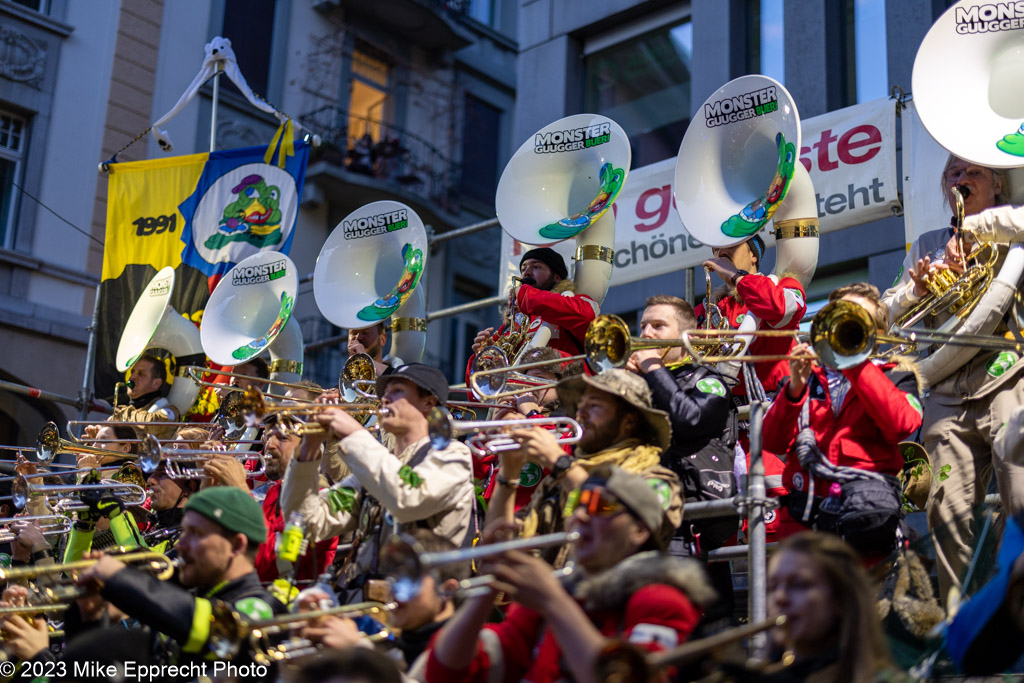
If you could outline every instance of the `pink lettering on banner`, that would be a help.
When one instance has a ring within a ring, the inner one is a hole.
[[[840,162],[847,165],[854,165],[867,162],[876,156],[882,150],[882,136],[878,128],[869,124],[861,124],[850,129],[837,138],[830,129],[823,130],[819,139],[808,147],[802,147],[800,161],[808,172],[812,171],[814,164],[810,155],[813,149],[817,151],[816,158],[818,171],[827,172],[838,168]],[[831,154],[832,143],[836,143],[836,159]]]
[[[650,188],[642,193],[637,200],[635,211],[637,217],[643,221],[654,219],[654,223],[638,223],[633,226],[639,232],[647,232],[660,228],[665,222],[674,203],[671,191],[671,185],[664,186]],[[655,208],[649,206],[651,200],[656,201]]]

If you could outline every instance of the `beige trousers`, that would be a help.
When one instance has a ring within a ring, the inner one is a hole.
[[[952,587],[959,589],[972,556],[975,536],[974,509],[984,498],[994,472],[1004,511],[1011,514],[1024,509],[1024,440],[1012,423],[1003,429],[1013,416],[1015,424],[1020,422],[1024,412],[1013,410],[1024,405],[1024,381],[1018,380],[985,397],[950,406],[927,400],[924,412],[924,445],[931,458],[933,477],[927,508],[928,523],[935,542],[940,596],[944,603]],[[939,482],[940,472],[946,464],[950,467],[947,479]]]

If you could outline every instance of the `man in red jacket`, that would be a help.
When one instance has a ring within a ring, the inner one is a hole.
[[[698,622],[702,607],[715,598],[697,561],[666,556],[661,551],[666,539],[660,536],[664,509],[652,485],[642,477],[615,467],[605,466],[596,469],[569,501],[574,510],[567,526],[581,533],[575,547],[576,573],[581,575],[569,593],[555,577],[551,565],[525,552],[508,552],[486,569],[497,577],[490,594],[468,599],[438,634],[428,656],[426,681],[524,680],[536,683],[566,680],[592,680],[599,651],[614,637],[650,652],[670,648],[686,640]],[[503,623],[485,625],[498,589],[514,600]]]
[[[910,372],[898,370],[894,364],[868,359],[852,367],[839,371],[805,358],[790,360],[791,375],[764,418],[764,447],[778,453],[787,453],[782,481],[789,491],[788,504],[791,517],[807,526],[843,535],[851,545],[865,554],[887,553],[891,548],[899,515],[901,487],[896,479],[904,464],[898,445],[921,427],[923,411],[917,393],[917,378]],[[831,293],[830,301],[843,300],[862,306],[873,318],[876,328],[885,329],[889,315],[880,303],[878,289],[868,283],[853,283]],[[850,529],[844,521],[852,519],[859,498],[871,497],[879,520],[885,502],[891,515],[875,528]],[[809,345],[801,344],[793,348],[794,356],[814,353]]]
[[[582,353],[584,340],[587,330],[599,311],[599,303],[584,294],[573,292],[573,281],[568,278],[568,272],[563,258],[555,250],[545,247],[528,250],[521,259],[520,270],[523,282],[518,288],[516,302],[517,309],[529,317],[529,330],[534,331],[544,322],[554,327],[548,346],[572,356]],[[493,337],[507,333],[503,325],[495,336],[493,328],[487,328],[476,335],[472,348],[475,356],[483,347],[493,343]],[[471,356],[469,368],[473,360]]]

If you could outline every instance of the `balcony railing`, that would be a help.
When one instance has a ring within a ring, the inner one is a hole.
[[[427,199],[445,211],[454,214],[458,212],[461,175],[461,167],[426,140],[398,126],[381,121],[353,115],[338,107],[326,106],[299,117],[303,126],[320,135],[323,143],[317,157],[321,160],[348,171],[372,177],[383,183]]]

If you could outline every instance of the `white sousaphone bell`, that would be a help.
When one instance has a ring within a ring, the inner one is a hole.
[[[201,326],[202,347],[211,361],[220,365],[231,366],[242,364],[267,351],[271,358],[270,367],[272,379],[290,382],[301,380],[304,354],[301,329],[292,316],[297,292],[298,282],[296,267],[289,257],[279,252],[267,250],[259,252],[236,264],[221,280],[209,298]]]
[[[181,413],[189,411],[199,392],[199,387],[184,371],[187,366],[204,363],[204,358],[199,331],[193,324],[179,314],[170,303],[175,283],[175,273],[173,267],[167,266],[159,271],[149,282],[132,310],[120,339],[116,355],[116,366],[119,373],[130,369],[149,348],[165,349],[174,356],[178,370],[166,400]]]
[[[429,249],[424,224],[416,212],[404,204],[394,201],[378,201],[363,206],[346,216],[335,228],[324,243],[316,263],[313,280],[315,301],[322,315],[333,324],[343,328],[358,329],[372,326],[393,316],[392,329],[396,334],[392,342],[392,355],[400,353],[405,361],[419,360],[424,349],[426,328],[424,299],[416,290],[424,273]]]
[[[572,275],[576,293],[585,294],[600,304],[607,293],[613,265],[615,226],[614,214],[610,209],[624,186],[631,166],[631,149],[627,134],[614,120],[598,114],[577,114],[560,119],[540,129],[522,144],[507,164],[499,181],[495,203],[497,216],[504,231],[515,240],[528,245],[550,245],[575,236],[577,247],[574,255],[575,267]],[[524,349],[545,345],[552,334],[551,325],[544,323]]]
[[[721,249],[747,240],[772,220],[777,247],[774,276],[792,275],[806,286],[813,276],[818,256],[818,216],[814,188],[808,172],[800,162],[801,132],[799,113],[790,93],[778,81],[762,75],[748,75],[729,81],[707,99],[689,125],[679,149],[672,188],[676,207],[686,231],[707,246]],[[756,330],[757,319],[748,313],[739,329]]]
[[[996,3],[989,0],[962,0],[951,7],[936,20],[919,47],[912,74],[912,93],[922,124],[936,141],[957,156],[973,163],[995,168],[1024,166],[1024,28],[1004,28],[999,15],[1000,5],[1013,3]]]
[[[920,121],[936,142],[955,156],[978,165],[1007,169],[1024,165],[1024,28],[1004,30],[998,16],[999,3],[961,0],[946,11],[933,25],[922,42],[915,60],[912,79],[913,96]],[[1012,244],[1002,265],[978,303],[965,319],[955,316],[939,330],[968,335],[992,336],[1011,304],[1024,271],[1024,245]],[[918,363],[918,370],[928,384],[935,385],[951,375],[978,353],[976,348],[944,344]]]

